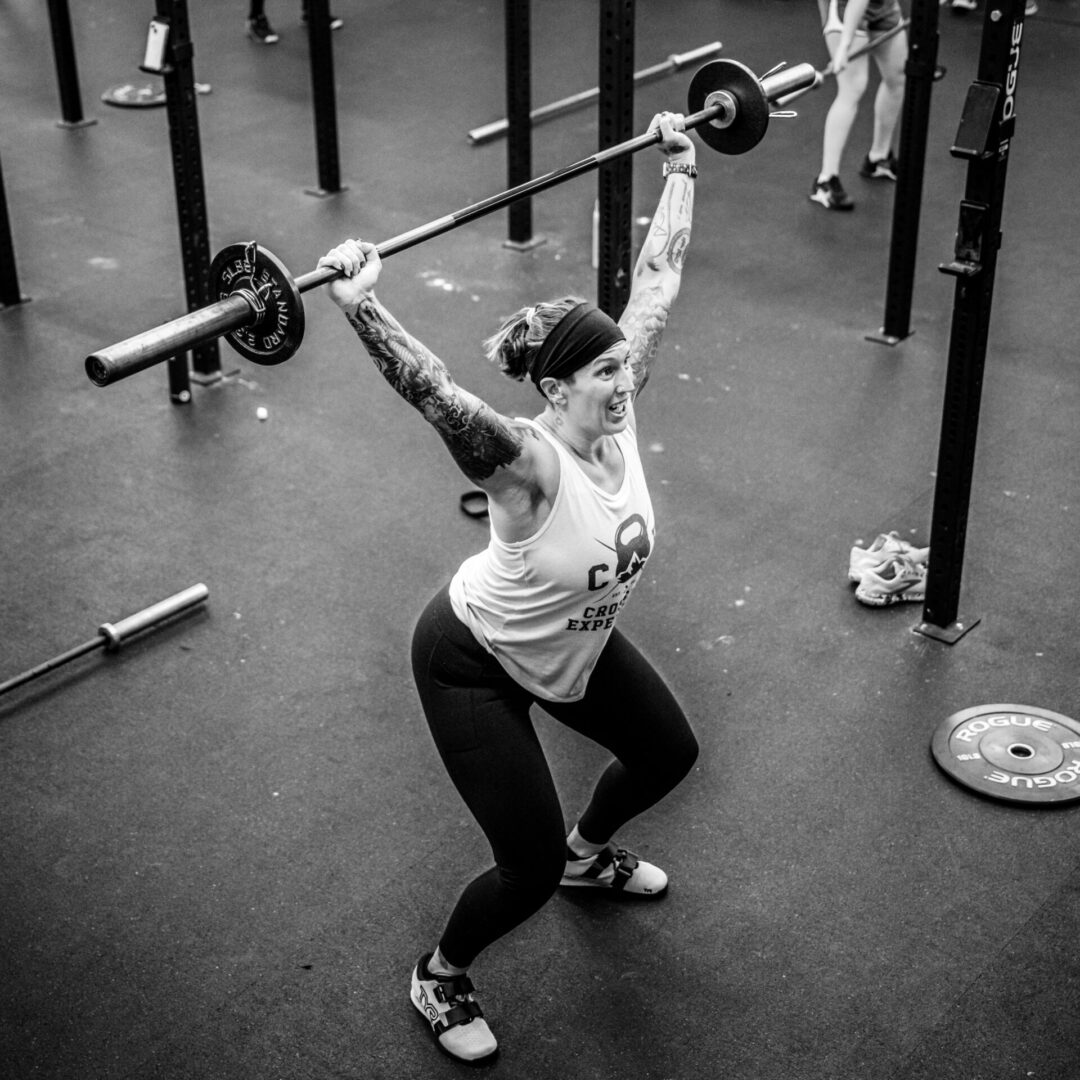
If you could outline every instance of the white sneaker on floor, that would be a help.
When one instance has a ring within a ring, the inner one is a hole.
[[[893,556],[881,566],[865,571],[855,591],[856,600],[866,605],[880,607],[905,602],[921,602],[925,600],[927,567],[925,563],[917,563],[901,554]]]
[[[901,538],[897,532],[893,531],[886,534],[879,534],[867,548],[859,547],[861,541],[857,541],[850,550],[848,579],[855,583],[860,582],[865,571],[875,569],[896,555],[903,555],[919,564],[927,564],[929,557],[929,548],[919,548]]]

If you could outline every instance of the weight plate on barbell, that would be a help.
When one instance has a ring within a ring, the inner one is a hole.
[[[695,129],[704,142],[717,151],[731,155],[742,154],[755,147],[765,135],[769,122],[770,105],[758,79],[748,67],[734,60],[721,59],[707,62],[695,74],[688,89],[688,113],[699,113],[709,106],[708,98],[716,92],[725,91],[736,101],[736,114],[729,124],[722,127],[711,121],[696,125]]]
[[[934,733],[931,748],[937,764],[958,782],[980,793],[1004,800],[1031,803],[1057,803],[1080,799],[1080,722],[1049,710],[1013,704],[991,704],[962,710],[946,718]]]
[[[240,291],[248,300],[258,315],[254,321],[225,335],[230,344],[245,358],[262,365],[275,365],[285,362],[294,355],[302,341],[305,327],[305,317],[302,299],[292,276],[282,262],[267,249],[251,242],[229,245],[216,255],[210,266],[210,293],[212,300],[220,300]]]

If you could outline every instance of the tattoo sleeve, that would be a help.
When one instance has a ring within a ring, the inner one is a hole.
[[[373,295],[361,300],[355,313],[347,312],[346,316],[381,374],[399,395],[416,409],[435,427],[459,467],[473,482],[481,482],[494,474],[497,468],[511,464],[523,453],[525,435],[520,426],[510,422],[477,397],[457,386],[443,362],[419,341],[407,333]]]
[[[620,321],[630,346],[630,358],[635,377],[635,396],[641,392],[648,380],[651,365],[656,355],[671,307],[678,293],[682,271],[689,242],[693,208],[694,186],[690,179],[676,174],[676,180],[667,184],[636,263],[630,299]]]

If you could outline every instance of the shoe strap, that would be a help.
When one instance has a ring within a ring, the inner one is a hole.
[[[432,979],[436,981],[435,996],[441,1003],[447,1003],[457,998],[464,998],[475,992],[473,984],[467,974],[446,976],[430,973]]]
[[[441,1035],[450,1028],[484,1016],[481,1007],[471,996],[476,990],[467,974],[444,976],[430,973],[430,981],[434,981],[434,996],[440,1005],[450,1006],[441,1012],[437,1019],[429,1019],[437,1035]]]
[[[483,1013],[478,1003],[471,999],[466,999],[459,1002],[440,1015],[437,1020],[432,1021],[432,1027],[437,1035],[441,1035],[451,1028],[462,1024],[469,1023],[474,1019],[483,1017]]]
[[[623,889],[630,880],[638,864],[638,859],[634,854],[620,848],[616,851],[615,876],[612,887],[616,889]]]
[[[623,889],[632,877],[634,871],[638,865],[638,859],[634,854],[622,848],[617,848],[613,845],[610,845],[597,854],[593,863],[581,876],[592,879],[598,878],[609,866],[613,866],[614,878],[611,887],[615,889]]]

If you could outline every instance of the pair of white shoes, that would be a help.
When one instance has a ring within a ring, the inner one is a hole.
[[[861,547],[859,541],[851,548],[848,577],[850,581],[856,583],[855,595],[857,600],[869,606],[885,606],[903,602],[922,602],[925,598],[929,548],[920,548],[903,539],[894,531],[886,534],[879,534],[868,547]]]
[[[426,954],[417,963],[412,974],[410,1000],[430,1024],[432,1033],[443,1051],[460,1061],[479,1062],[496,1054],[498,1045],[475,998],[475,989],[467,974],[453,975],[434,974],[428,968],[432,954]],[[668,879],[663,870],[638,858],[632,853],[610,842],[594,856],[579,858],[568,848],[566,868],[561,882],[562,886],[602,888],[644,897],[658,897],[667,889]]]

